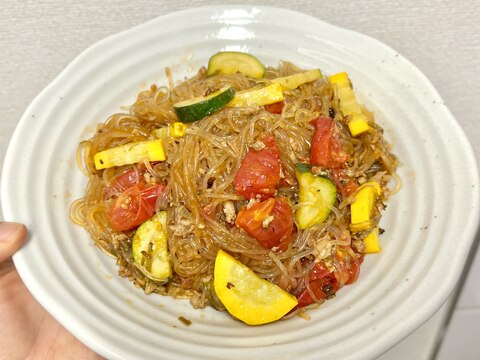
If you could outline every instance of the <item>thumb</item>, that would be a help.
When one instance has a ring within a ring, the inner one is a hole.
[[[0,263],[6,260],[12,256],[23,244],[25,240],[26,236],[26,229],[25,225],[17,223],[9,222],[0,222]]]

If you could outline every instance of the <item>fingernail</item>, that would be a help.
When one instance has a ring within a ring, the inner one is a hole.
[[[18,223],[10,222],[1,222],[0,225],[0,242],[8,242],[15,237],[15,236],[21,229],[23,225]]]

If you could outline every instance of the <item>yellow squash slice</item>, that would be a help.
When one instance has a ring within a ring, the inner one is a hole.
[[[366,223],[366,227],[364,228],[355,227],[356,230],[364,230],[370,227],[368,223],[371,219],[371,214],[377,198],[381,193],[381,189],[378,183],[372,181],[364,184],[358,189],[355,195],[355,199],[351,206],[351,224],[357,225]]]
[[[357,190],[354,201],[351,205],[351,223],[355,229],[355,231],[367,230],[372,226],[371,222],[372,212],[378,197],[381,193],[381,189],[378,183],[373,181],[364,184]],[[381,251],[378,226],[375,226],[372,231],[368,234],[364,240],[365,248],[365,253],[376,253]]]
[[[297,305],[297,299],[292,295],[275,285],[261,278],[257,275],[249,268],[222,250],[219,250],[216,258],[214,272],[214,288],[217,296],[231,315],[235,317],[249,325],[259,325],[272,322],[281,318]]]
[[[309,70],[288,76],[272,79],[272,83],[280,83],[283,88],[293,90],[306,83],[322,78],[322,74],[320,69],[313,69]]]
[[[284,100],[284,97],[281,84],[279,83],[275,83],[261,88],[256,89],[240,91],[236,93],[234,99],[226,106],[231,107],[238,107],[259,106],[266,105],[278,102]]]
[[[370,253],[377,253],[381,251],[380,241],[379,236],[379,229],[377,225],[367,236],[364,240],[365,248],[365,253],[369,254]]]

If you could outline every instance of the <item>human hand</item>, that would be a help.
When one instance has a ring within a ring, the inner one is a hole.
[[[0,359],[103,359],[84,345],[73,336],[42,308],[31,295],[23,283],[15,268],[11,257],[24,243],[26,236],[26,229],[24,225],[15,223],[0,222],[0,317],[1,321],[0,332]]]

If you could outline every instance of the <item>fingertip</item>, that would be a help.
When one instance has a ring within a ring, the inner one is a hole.
[[[25,241],[27,231],[25,225],[17,223],[11,222],[0,222],[0,263],[12,256],[22,246]]]

